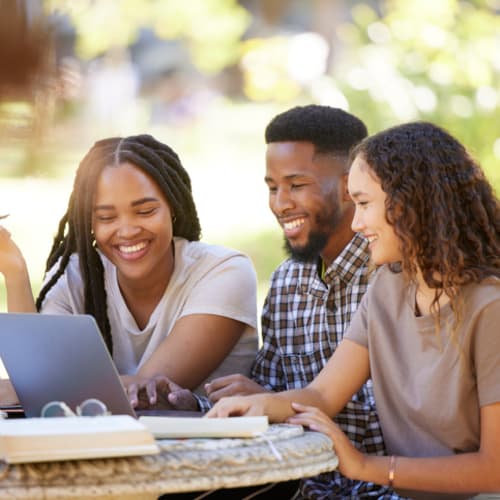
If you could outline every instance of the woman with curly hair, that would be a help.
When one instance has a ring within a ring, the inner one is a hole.
[[[317,378],[306,389],[220,400],[208,416],[265,413],[273,420],[303,425],[331,436],[338,457],[340,471],[349,478],[393,486],[399,494],[416,499],[469,498],[479,492],[500,492],[500,205],[483,173],[459,142],[442,129],[430,123],[419,122],[396,126],[366,139],[353,151],[348,188],[356,207],[352,227],[369,241],[372,260],[379,268],[340,346]],[[376,403],[389,457],[369,456],[357,450],[332,420],[353,394],[371,376]]]
[[[82,160],[77,171],[67,210],[61,219],[47,263],[45,279],[35,306],[24,259],[5,229],[0,226],[0,270],[5,276],[9,311],[37,311],[54,314],[90,314],[95,318],[108,348],[128,390],[131,403],[143,407],[156,402],[156,383],[161,383],[165,406],[177,403],[169,398],[169,380],[200,393],[207,378],[237,372],[248,374],[257,349],[256,275],[250,259],[237,251],[200,242],[201,229],[188,175],[175,151],[151,136],[145,135],[111,138],[98,141]],[[138,391],[145,397],[138,400]]]

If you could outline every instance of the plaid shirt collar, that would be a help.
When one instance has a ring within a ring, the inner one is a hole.
[[[358,274],[360,267],[361,267],[368,263],[369,258],[368,247],[368,241],[358,233],[356,233],[349,243],[344,248],[340,255],[330,264],[325,273],[325,281],[328,285],[332,280],[335,275],[346,284],[352,281],[354,277]]]
[[[301,263],[299,267],[300,271],[299,282],[303,293],[313,293],[318,292],[323,289],[329,288],[336,278],[341,280],[345,286],[356,279],[360,272],[367,264],[369,260],[368,245],[367,240],[357,233],[356,234],[329,266],[326,270],[323,282],[321,279],[318,271],[321,267],[320,256],[315,263]]]

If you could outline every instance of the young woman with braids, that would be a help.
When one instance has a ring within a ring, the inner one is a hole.
[[[200,242],[200,224],[192,195],[190,177],[171,148],[148,135],[125,137],[98,141],[83,159],[77,171],[67,211],[61,219],[47,263],[46,276],[35,306],[31,293],[26,266],[21,254],[4,229],[0,234],[0,270],[5,275],[9,311],[36,311],[55,314],[87,313],[94,316],[126,386],[133,405],[146,406],[156,402],[156,383],[161,383],[164,406],[169,405],[167,379],[192,390],[202,386],[206,378],[237,372],[248,373],[257,349],[256,276],[250,260],[236,251]]]
[[[342,342],[318,377],[303,390],[221,399],[207,416],[223,416],[241,414],[268,414],[272,420],[301,424],[331,436],[338,457],[340,471],[349,478],[393,486],[397,492],[412,499],[469,498],[478,492],[500,492],[500,204],[480,169],[459,142],[443,130],[429,123],[419,122],[394,127],[366,139],[354,150],[347,188],[356,205],[352,228],[368,239],[373,262],[380,267]],[[331,420],[369,377],[373,380],[375,399],[389,457],[362,454]]]

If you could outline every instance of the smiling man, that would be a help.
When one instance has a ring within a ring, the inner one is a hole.
[[[218,378],[205,385],[209,401],[198,399],[198,407],[204,410],[223,397],[302,388],[314,379],[337,348],[368,286],[368,241],[350,229],[355,209],[347,190],[349,151],[367,135],[367,129],[361,120],[341,109],[317,105],[292,108],[274,117],[265,129],[266,163],[265,181],[269,189],[269,206],[283,230],[285,244],[289,257],[273,273],[262,314],[262,346],[253,365],[250,379],[239,373]],[[385,454],[384,443],[377,416],[371,386],[365,386],[335,419],[356,446],[365,453]],[[301,481],[301,498],[356,498],[399,499],[393,491],[378,485],[350,480],[335,472]],[[264,486],[259,493],[253,490],[252,498],[293,498],[299,484],[292,482]],[[245,496],[241,491],[216,491],[216,498],[241,498]],[[189,391],[179,390],[179,401],[190,396]]]
[[[329,359],[340,342],[368,286],[368,252],[366,240],[351,230],[354,208],[347,191],[348,156],[351,149],[368,134],[362,120],[342,110],[326,106],[309,105],[293,108],[278,115],[266,126],[265,137],[267,146],[265,181],[269,189],[269,206],[283,230],[285,243],[289,256],[273,273],[262,315],[262,329],[263,343],[252,369],[251,379],[237,374],[216,379],[205,386],[212,404],[225,396],[301,388],[313,380]],[[368,453],[384,454],[384,444],[375,408],[371,387],[365,386],[335,419],[358,448]],[[302,481],[301,496],[307,498],[400,498],[391,491],[375,484],[352,481],[335,472]],[[270,491],[279,491],[282,499],[287,487],[290,492],[295,485],[283,484]]]

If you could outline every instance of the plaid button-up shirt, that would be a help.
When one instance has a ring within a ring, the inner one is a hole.
[[[318,263],[303,263],[288,259],[274,271],[262,314],[262,331],[263,343],[252,368],[251,377],[264,387],[272,391],[281,391],[303,387],[313,380],[329,359],[339,344],[368,286],[369,277],[367,243],[361,236],[357,234],[326,270],[323,279],[319,276]],[[385,455],[384,443],[375,408],[370,380],[353,398],[335,420],[350,439],[362,452],[373,454]],[[386,488],[377,485],[349,480],[336,471],[303,481],[301,490],[304,498],[400,498]]]

